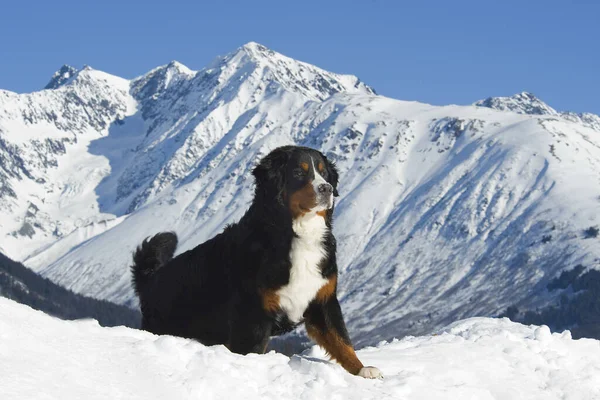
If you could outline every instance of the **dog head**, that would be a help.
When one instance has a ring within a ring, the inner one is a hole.
[[[337,188],[338,182],[338,173],[333,163],[329,161],[323,154],[316,150],[305,147],[293,146],[284,146],[276,149],[263,158],[253,171],[256,181],[257,193],[261,193],[267,201],[271,199],[280,205],[288,208],[294,219],[309,213],[317,213],[324,215],[333,208],[334,203],[333,198],[338,196]]]

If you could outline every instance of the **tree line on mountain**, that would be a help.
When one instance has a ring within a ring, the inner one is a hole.
[[[547,325],[554,331],[560,332],[569,329],[575,339],[584,337],[600,339],[600,271],[593,269],[588,270],[582,265],[577,265],[573,270],[563,271],[560,276],[551,280],[546,286],[549,291],[562,291],[557,303],[541,309],[521,311],[515,306],[509,307],[502,315],[514,321],[526,324]]]
[[[0,295],[62,319],[71,320],[85,318],[94,318],[103,326],[123,326],[139,328],[141,317],[138,311],[103,300],[95,299],[77,294],[56,284],[0,253]],[[562,272],[560,276],[551,280],[546,286],[549,291],[562,291],[556,304],[534,310],[520,310],[515,306],[508,307],[501,316],[523,324],[546,325],[555,331],[571,330],[573,338],[580,338],[584,337],[600,339],[600,271],[593,269],[588,270],[582,265],[577,265],[574,269]],[[310,346],[307,337],[300,335],[273,340],[269,348],[286,354],[294,354]]]
[[[96,319],[101,326],[125,326],[135,328],[140,326],[141,317],[138,311],[106,301],[83,296],[75,293],[54,283],[48,279],[41,276],[19,263],[12,260],[0,253],[0,295],[62,319],[71,320],[75,319],[90,318]]]

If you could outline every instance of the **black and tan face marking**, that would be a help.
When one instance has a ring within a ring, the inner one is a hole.
[[[302,151],[292,157],[289,163],[291,170],[291,175],[287,180],[287,184],[286,193],[288,193],[289,205],[290,210],[294,219],[302,216],[308,213],[313,212],[324,217],[328,209],[332,209],[334,187],[328,180],[328,175],[326,167],[326,161],[321,154],[315,151],[314,152]]]
[[[293,217],[297,218],[308,213],[314,213],[325,217],[333,207],[333,197],[337,195],[338,174],[335,167],[319,152],[310,148],[293,146],[284,146],[276,149],[263,158],[253,171],[257,185],[256,192],[258,196],[266,196],[267,200],[273,199],[281,205],[288,207]]]

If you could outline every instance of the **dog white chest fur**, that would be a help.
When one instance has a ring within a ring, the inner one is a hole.
[[[297,323],[301,321],[304,313],[310,301],[314,299],[318,291],[327,281],[321,274],[319,265],[326,253],[323,244],[323,238],[327,230],[324,218],[312,212],[295,220],[293,224],[293,228],[298,237],[293,239],[290,252],[291,268],[289,282],[277,291],[280,306],[286,313],[291,322]]]

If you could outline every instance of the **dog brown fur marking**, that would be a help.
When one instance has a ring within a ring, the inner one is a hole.
[[[318,291],[315,300],[322,303],[326,301],[335,294],[337,282],[337,275],[334,275],[329,278],[327,283]]]
[[[352,374],[357,375],[363,367],[362,362],[358,359],[352,346],[344,342],[344,341],[335,331],[321,331],[312,325],[308,324],[306,325],[308,335],[328,353],[332,359],[336,360],[342,367]]]
[[[302,216],[317,205],[316,200],[316,194],[312,185],[312,181],[310,181],[299,190],[293,193],[289,198],[289,208],[293,218],[295,219]]]
[[[280,308],[279,297],[275,290],[269,289],[264,289],[259,291],[262,298],[262,302],[264,310],[268,312],[273,313],[277,312]]]

